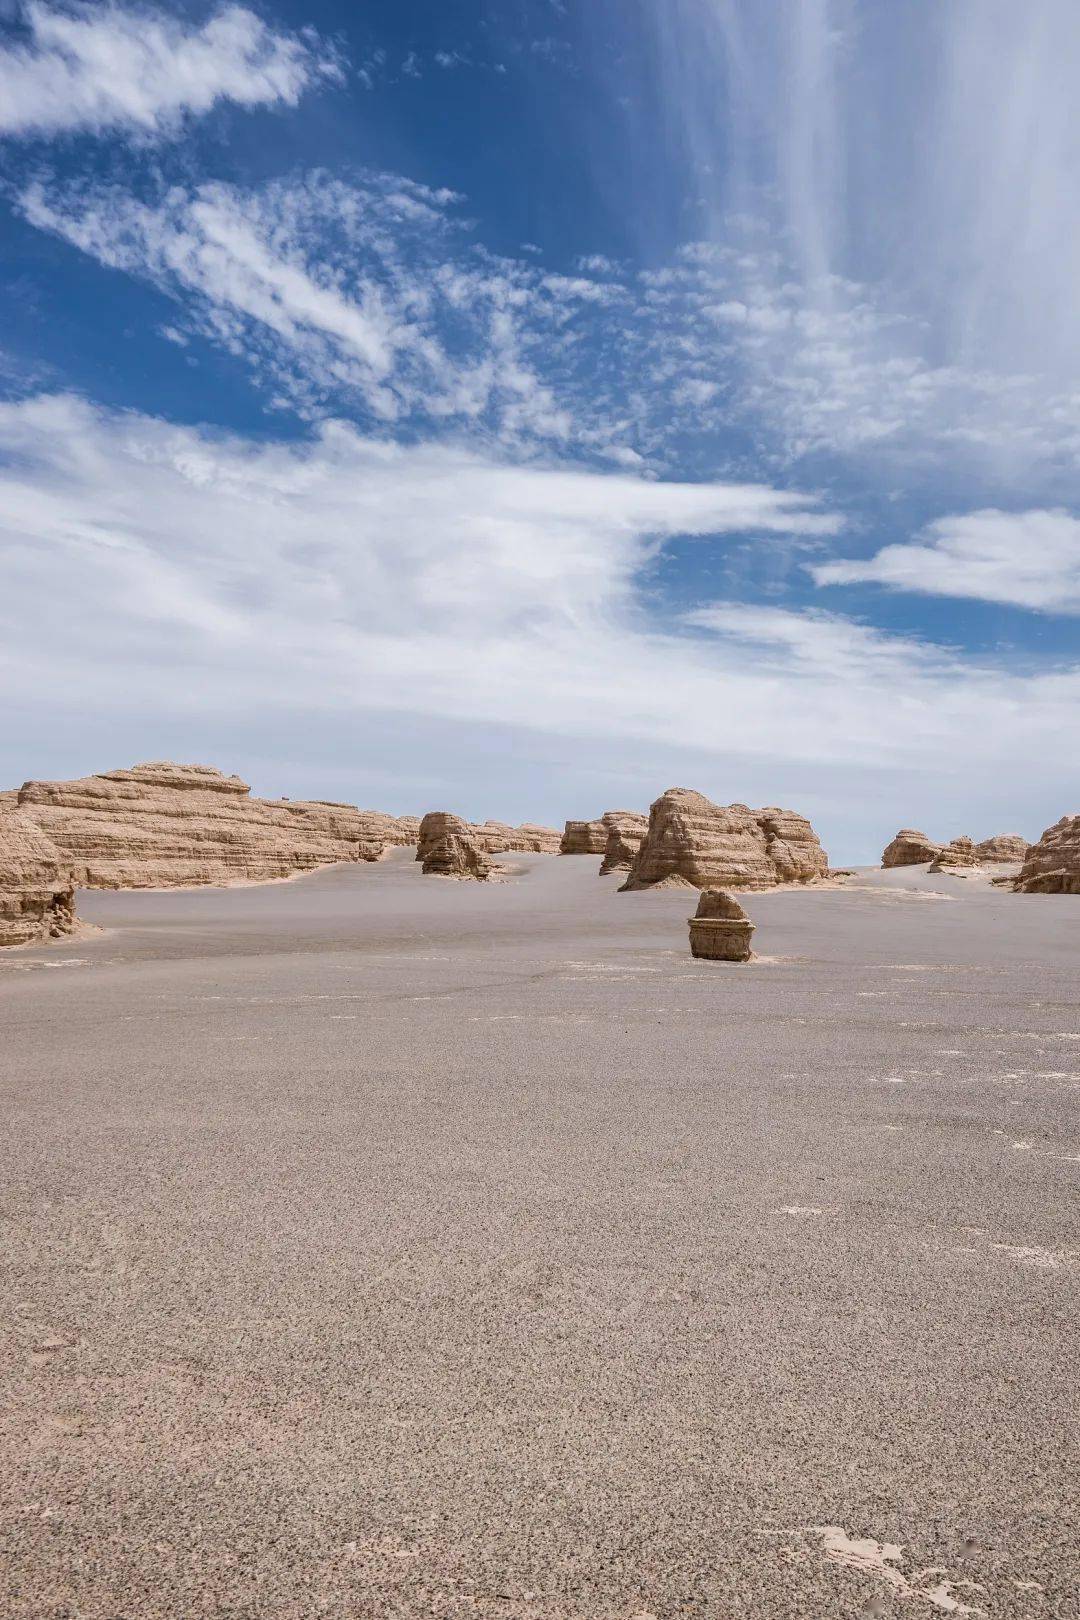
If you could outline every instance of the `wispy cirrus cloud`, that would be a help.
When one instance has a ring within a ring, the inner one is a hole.
[[[1014,511],[985,509],[938,518],[913,542],[887,545],[866,559],[838,559],[809,568],[818,585],[873,583],[911,593],[983,600],[1047,612],[1080,614],[1080,519],[1061,509]]]
[[[246,6],[226,5],[202,23],[194,23],[155,6],[103,4],[50,5],[43,0],[26,0],[17,13],[24,36],[0,48],[0,135],[15,138],[52,137],[69,133],[129,131],[145,137],[175,134],[188,118],[204,114],[223,102],[246,108],[292,106],[314,85],[342,77],[338,55],[310,29],[298,35],[275,30]]]

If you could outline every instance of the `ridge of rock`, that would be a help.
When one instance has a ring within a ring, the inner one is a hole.
[[[760,889],[786,882],[812,882],[828,875],[828,859],[809,821],[795,812],[775,807],[753,810],[742,804],[719,806],[693,790],[672,787],[651,805],[647,831],[632,863],[623,890],[675,885],[699,888]]]

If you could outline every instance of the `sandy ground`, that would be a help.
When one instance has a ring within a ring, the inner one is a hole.
[[[473,1616],[531,1620],[959,1614],[1074,1618],[1080,1608],[1077,1288],[1080,1277],[1080,904],[909,871],[859,875],[849,889],[750,896],[762,961],[745,966],[693,962],[686,946],[687,893],[617,895],[594,857],[518,857],[515,881],[486,887],[425,880],[404,851],[379,864],[333,869],[291,884],[231,891],[84,895],[80,910],[104,935],[0,958],[3,1266],[2,1615],[37,1620]]]

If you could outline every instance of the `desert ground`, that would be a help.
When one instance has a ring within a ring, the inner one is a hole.
[[[566,1620],[907,1615],[1076,1616],[1080,1567],[1077,1288],[1080,1272],[1080,909],[1069,897],[1024,896],[919,869],[859,873],[847,887],[749,895],[759,959],[746,965],[693,961],[686,946],[692,891],[619,894],[594,857],[511,856],[511,881],[476,885],[422,876],[406,849],[378,864],[332,867],[298,881],[229,891],[81,894],[79,911],[101,934],[6,954],[0,963],[4,1305],[0,1613],[23,1620],[293,1620],[431,1616]]]

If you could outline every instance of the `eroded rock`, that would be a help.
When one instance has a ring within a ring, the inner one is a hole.
[[[979,863],[990,864],[1018,864],[1023,862],[1027,854],[1029,846],[1027,840],[1020,835],[995,835],[975,845],[975,853]]]
[[[462,819],[447,812],[430,812],[421,819],[416,859],[422,862],[424,874],[487,881],[497,869],[475,840],[471,827]]]
[[[1013,886],[1017,892],[1080,895],[1080,814],[1064,817],[1045,831],[1037,842],[1028,848],[1020,871]]]
[[[608,812],[612,819],[607,825],[607,836],[603,858],[600,868],[600,876],[614,871],[629,870],[648,829],[648,819],[643,815],[630,812]]]
[[[73,873],[59,850],[36,824],[8,801],[0,807],[0,947],[43,942],[76,932]]]
[[[961,836],[954,839],[940,849],[929,868],[930,873],[936,873],[975,868],[979,863],[974,844],[970,837]]]
[[[699,888],[764,889],[788,882],[807,884],[828,874],[828,860],[809,821],[794,812],[774,807],[755,810],[741,804],[719,806],[693,790],[673,787],[651,805],[647,832],[634,858],[623,890],[676,885]]]
[[[745,961],[751,958],[751,940],[755,927],[740,903],[730,891],[723,889],[706,889],[701,893],[695,917],[688,919],[691,951],[695,957],[729,961]]]
[[[934,860],[942,846],[922,832],[914,829],[901,829],[885,849],[882,856],[882,866],[888,868],[928,863]]]

